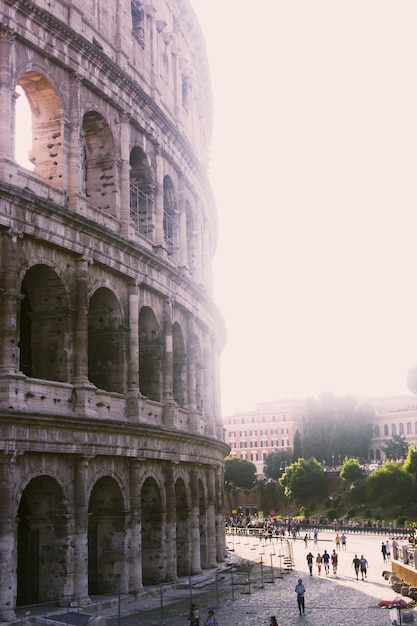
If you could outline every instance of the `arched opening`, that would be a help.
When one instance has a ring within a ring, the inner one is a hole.
[[[116,153],[114,141],[110,128],[106,120],[97,111],[90,111],[84,115],[82,128],[84,135],[84,153],[85,157],[84,168],[85,193],[92,205],[104,211],[115,214],[116,208],[116,182],[115,169]]]
[[[41,74],[35,71],[29,71],[22,74],[17,85],[23,90],[30,108],[31,120],[31,147],[27,156],[29,161],[34,164],[34,172],[47,182],[59,188],[63,188],[63,175],[64,167],[63,158],[64,154],[63,147],[63,111],[57,93],[49,81]],[[21,123],[27,130],[27,109],[23,117],[16,118],[17,125]],[[16,157],[19,149],[16,143]],[[16,138],[20,135],[16,132]]]
[[[189,509],[185,485],[182,479],[178,479],[175,484],[176,521],[176,544],[177,566],[177,574],[179,577],[189,575],[191,566],[190,557],[190,541],[189,518]]]
[[[93,294],[89,305],[88,328],[88,372],[89,380],[99,388],[113,392],[124,393],[124,327],[122,311],[114,294],[108,288],[100,288]]]
[[[144,585],[157,584],[164,581],[165,577],[164,563],[163,544],[162,538],[164,534],[162,511],[162,500],[160,491],[156,481],[152,478],[147,478],[144,483],[141,492],[141,506],[142,538],[141,542],[142,548],[142,579]]]
[[[34,169],[34,165],[30,158],[32,143],[32,115],[29,102],[23,89],[20,85],[17,85],[16,92],[18,96],[15,107],[15,117],[16,121],[15,128],[15,158],[18,164],[27,169],[33,171]]]
[[[41,476],[31,480],[24,491],[21,498],[18,511],[17,564],[17,605],[19,606],[55,600],[61,597],[67,587],[68,567],[68,528],[66,527],[67,513],[64,496],[60,487],[54,479],[48,476]]]
[[[204,406],[204,368],[203,363],[202,352],[199,339],[196,335],[193,340],[194,346],[195,359],[196,369],[196,407],[198,411],[203,412]]]
[[[207,516],[206,518],[207,508],[205,496],[204,486],[200,478],[198,482],[199,498],[199,523],[200,545],[200,557],[201,567],[205,570],[208,566],[208,557],[207,534]]]
[[[56,272],[46,265],[37,265],[28,270],[22,282],[21,290],[20,323],[20,370],[26,375],[31,377],[64,382],[68,382],[66,339],[68,308],[64,287]]]
[[[169,176],[165,176],[163,182],[163,221],[164,241],[167,252],[169,255],[173,255],[178,248],[178,230],[177,215],[174,189],[172,181]]]
[[[173,395],[174,399],[180,407],[184,407],[186,403],[186,357],[184,345],[183,335],[179,324],[174,323],[172,328],[173,346]]]
[[[130,157],[130,216],[135,225],[136,230],[150,239],[152,238],[153,226],[153,221],[152,172],[146,155],[142,149],[138,147],[134,147],[131,152]]]
[[[148,307],[142,307],[139,316],[139,386],[141,394],[151,400],[161,402],[162,376],[161,368],[162,358],[162,349],[160,331],[158,323],[152,309]]]
[[[126,531],[124,519],[124,504],[122,494],[118,485],[114,479],[107,476],[98,480],[92,490],[89,503],[88,540],[88,594],[97,594],[121,591],[121,583],[124,579],[124,573],[126,557],[125,543]]]

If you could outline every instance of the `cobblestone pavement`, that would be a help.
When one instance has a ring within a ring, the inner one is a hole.
[[[381,543],[389,536],[348,534],[346,550],[338,551],[339,561],[337,574],[322,572],[320,577],[314,564],[313,577],[309,575],[306,556],[310,548],[314,557],[325,550],[330,554],[335,547],[335,533],[324,532],[319,534],[317,548],[311,540],[307,550],[301,537],[292,541],[295,568],[287,573],[281,571],[276,541],[262,541],[254,537],[233,541],[234,551],[229,553],[229,561],[233,563],[241,559],[265,564],[265,584],[251,587],[250,591],[236,591],[233,598],[223,602],[215,611],[219,626],[269,626],[270,615],[275,615],[280,626],[328,626],[390,626],[393,616],[391,612],[378,606],[379,600],[391,600],[398,596],[382,575],[383,570],[391,570],[390,563],[384,563],[381,552]],[[149,598],[138,600],[136,613],[133,606],[128,607],[128,616],[123,609],[122,619],[116,617],[113,610],[106,613],[108,626],[160,626],[163,622],[167,626],[188,626],[187,615],[189,599],[186,590],[181,591],[177,589],[170,598],[166,595],[167,604],[172,603],[163,614],[158,613],[157,604],[150,605]],[[356,579],[352,563],[355,554],[366,556],[369,566],[366,580]],[[301,576],[306,587],[305,600],[305,614],[299,617],[294,587]],[[202,599],[200,603],[201,626],[204,626],[208,608]],[[268,573],[270,562],[275,573],[273,579]],[[414,618],[417,624],[417,611]]]
[[[306,559],[307,553],[311,550],[314,557],[326,549],[330,554],[336,547],[333,533],[321,533],[318,538],[318,546],[314,547],[311,540],[307,550],[301,538],[293,542],[295,569],[256,594],[246,595],[227,606],[221,607],[217,612],[220,626],[244,625],[251,626],[255,624],[268,626],[270,615],[276,615],[279,626],[287,626],[302,624],[310,626],[323,626],[329,624],[333,626],[388,626],[391,622],[392,613],[378,606],[379,600],[390,600],[397,596],[382,575],[383,570],[390,570],[390,563],[384,563],[381,552],[382,536],[356,535],[348,535],[346,549],[338,552],[339,562],[336,576],[332,572],[332,566],[329,574],[325,575],[323,568],[320,577],[315,564],[313,568],[313,577],[309,575]],[[364,555],[368,562],[369,567],[366,581],[356,580],[352,562],[355,554]],[[299,617],[294,588],[300,576],[306,588],[305,599],[305,615]],[[236,544],[234,552],[245,558],[251,558],[240,546]],[[268,562],[268,550],[272,548],[266,542],[264,559]]]

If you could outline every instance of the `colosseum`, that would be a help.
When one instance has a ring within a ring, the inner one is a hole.
[[[145,585],[173,581],[217,566],[226,557],[223,523],[223,461],[228,452],[221,423],[219,358],[225,341],[224,322],[212,299],[212,262],[217,240],[216,208],[207,173],[212,121],[212,99],[209,70],[202,32],[188,0],[0,0],[0,310],[1,314],[0,381],[0,621],[12,621],[16,606],[101,594],[141,592]],[[24,100],[30,113],[28,164],[20,164],[18,135],[23,122],[17,110]]]

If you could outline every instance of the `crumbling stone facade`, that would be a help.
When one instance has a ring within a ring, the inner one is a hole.
[[[0,620],[12,620],[14,606],[102,593],[140,591],[145,584],[157,584],[212,567],[224,559],[223,506],[223,460],[228,452],[221,425],[218,363],[225,336],[222,318],[212,301],[211,262],[217,239],[216,208],[206,173],[208,145],[211,132],[211,97],[209,75],[201,32],[187,0],[159,0],[146,4],[139,0],[0,0],[0,563]],[[19,88],[29,101],[32,118],[31,170],[20,165],[15,155]]]

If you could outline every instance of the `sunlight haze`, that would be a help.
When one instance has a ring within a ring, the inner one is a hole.
[[[215,259],[214,298],[225,319],[228,335],[222,358],[222,381],[223,415],[254,408],[260,402],[286,397],[303,397],[330,390],[336,394],[385,395],[408,393],[406,382],[408,369],[417,363],[416,229],[417,113],[416,70],[417,66],[416,1],[301,1],[261,0],[257,4],[244,0],[191,0],[204,34],[211,72],[214,101],[214,129],[209,173],[219,213],[220,237]]]

